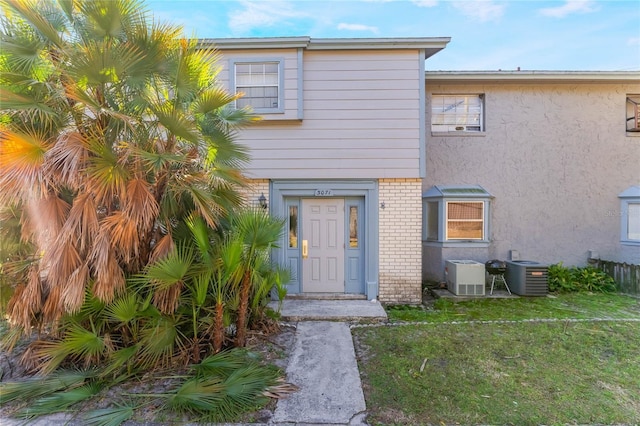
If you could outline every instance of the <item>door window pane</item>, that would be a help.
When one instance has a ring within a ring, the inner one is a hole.
[[[358,248],[358,206],[350,206],[349,211],[349,244],[350,248]]]
[[[298,248],[298,206],[289,206],[289,248]]]

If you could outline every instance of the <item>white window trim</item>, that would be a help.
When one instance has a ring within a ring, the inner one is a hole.
[[[430,101],[430,123],[429,123],[431,134],[434,136],[481,136],[486,136],[485,117],[485,93],[432,93]],[[434,106],[434,99],[444,97],[476,97],[480,99],[480,117],[479,130],[467,130],[467,125],[459,127],[464,127],[463,129],[446,131],[447,130],[434,130],[434,117],[435,115],[433,110]]]
[[[633,186],[619,194],[620,202],[620,212],[616,215],[620,217],[621,240],[621,244],[625,245],[640,246],[640,239],[629,239],[629,221],[634,219],[640,221],[640,216],[632,215],[630,213],[630,205],[640,205],[640,186]]]
[[[433,187],[428,191],[423,194],[423,206],[422,235],[423,243],[428,246],[449,247],[488,247],[491,243],[490,238],[491,222],[490,224],[491,210],[491,201],[493,197],[490,193],[480,186],[476,185],[456,186],[442,186],[438,185]],[[483,202],[483,239],[447,239],[447,202]],[[438,213],[438,236],[437,240],[427,238],[428,215],[427,210],[427,202],[436,202]],[[446,195],[441,192],[450,189],[463,189],[465,188],[483,191],[485,193],[474,193],[451,195]]]
[[[278,108],[253,108],[253,112],[260,114],[281,114],[285,112],[284,107],[284,57],[263,57],[257,58],[253,57],[251,58],[236,58],[230,59],[229,66],[229,82],[231,90],[234,94],[238,92],[236,85],[236,64],[254,64],[277,63],[278,67]]]

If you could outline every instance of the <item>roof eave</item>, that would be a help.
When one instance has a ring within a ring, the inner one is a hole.
[[[304,48],[308,50],[370,50],[393,49],[421,49],[425,51],[425,59],[445,48],[450,41],[450,37],[395,38],[321,38],[299,37],[274,37],[272,38],[210,38],[198,40],[198,46],[203,48],[208,47],[214,47],[221,50],[242,49],[263,49]]]
[[[468,82],[507,82],[511,81],[516,82],[565,82],[635,82],[640,83],[640,72],[636,71],[425,71],[425,80],[432,82],[436,81],[457,82],[465,83]]]

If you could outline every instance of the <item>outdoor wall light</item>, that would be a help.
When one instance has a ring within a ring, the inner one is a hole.
[[[380,204],[380,208],[384,210],[386,207],[385,203],[383,200]]]
[[[267,204],[267,200],[263,192],[261,194],[258,199],[259,204],[263,209],[267,209],[268,205]]]

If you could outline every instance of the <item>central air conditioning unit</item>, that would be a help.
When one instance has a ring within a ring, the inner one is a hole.
[[[445,270],[447,278],[447,287],[454,295],[477,296],[485,296],[485,265],[481,263],[471,260],[447,260],[445,264]]]
[[[548,266],[534,261],[524,260],[514,260],[512,261],[506,261],[507,266],[505,274],[505,278],[512,292],[519,295],[526,296],[546,296],[548,293]]]

